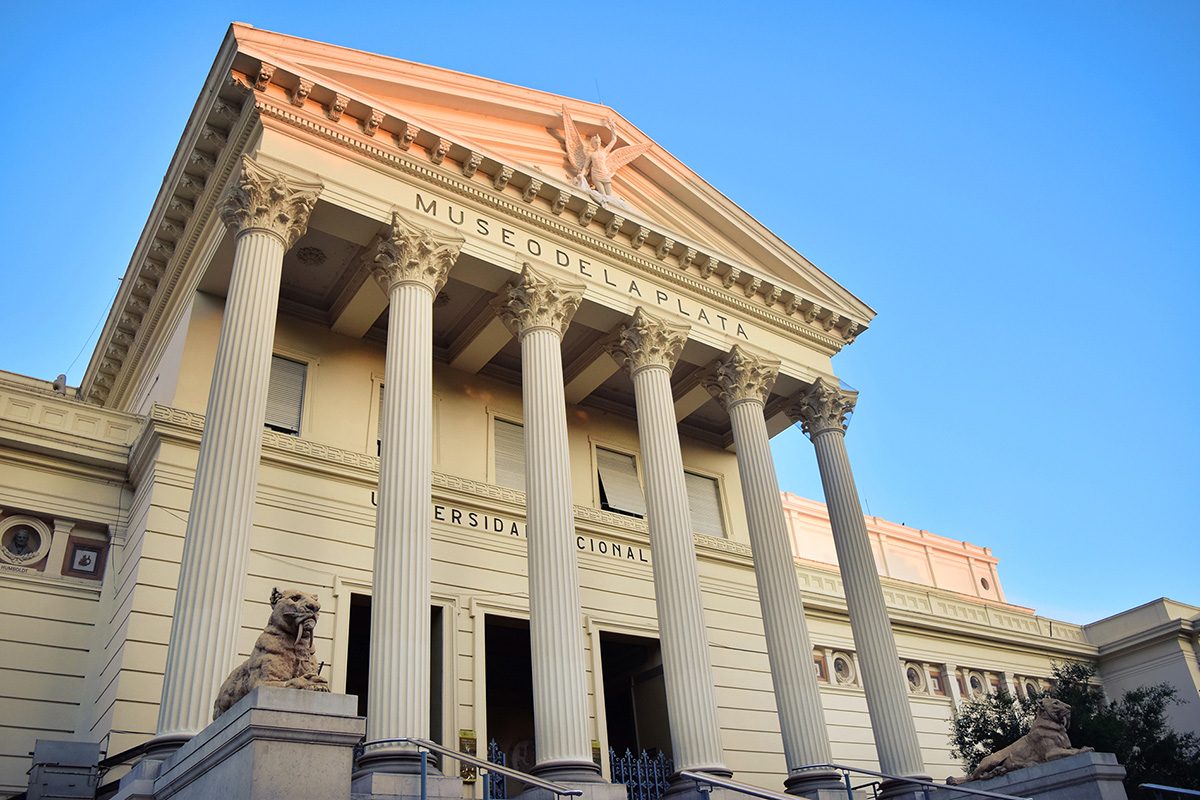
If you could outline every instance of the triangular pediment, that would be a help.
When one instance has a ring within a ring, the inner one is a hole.
[[[568,188],[576,172],[567,159],[562,111],[565,105],[584,138],[598,132],[606,144],[610,137],[603,120],[612,118],[619,140],[618,145],[649,143],[651,148],[615,174],[611,189],[627,206],[607,206],[634,224],[645,224],[671,238],[682,248],[694,248],[717,256],[723,264],[787,289],[864,326],[874,316],[871,309],[634,126],[609,107],[448,70],[260,30],[235,23],[232,30],[240,56],[254,58],[275,68],[274,82],[282,84],[303,79],[371,109],[382,111],[481,154]]]

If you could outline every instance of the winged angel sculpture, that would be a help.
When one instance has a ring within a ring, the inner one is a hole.
[[[580,135],[565,105],[562,110],[564,124],[565,144],[568,158],[577,173],[573,179],[574,185],[584,190],[593,188],[603,201],[618,200],[612,193],[611,182],[614,173],[651,148],[651,143],[634,144],[615,149],[617,138],[611,117],[606,117],[604,121],[611,135],[609,145],[602,145],[601,137],[597,134],[584,141]]]

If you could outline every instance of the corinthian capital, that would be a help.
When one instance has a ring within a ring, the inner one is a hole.
[[[803,432],[811,438],[818,434],[832,430],[840,432],[845,431],[857,400],[858,392],[831,385],[819,377],[810,387],[797,395],[786,409],[786,413],[792,420],[801,422]]]
[[[286,249],[290,249],[306,230],[310,214],[323,187],[321,183],[300,182],[261,166],[248,155],[243,155],[241,174],[220,207],[219,211],[222,221],[237,232],[253,229],[270,231],[283,239]]]
[[[711,371],[701,378],[701,383],[725,409],[738,402],[750,400],[764,405],[777,377],[780,365],[779,361],[758,356],[748,352],[738,345],[734,345],[729,354],[715,365]]]
[[[527,331],[536,328],[548,328],[557,332],[560,336],[564,334],[581,302],[585,286],[579,283],[567,282],[544,276],[533,270],[530,264],[525,262],[520,275],[501,290],[500,295],[491,302],[491,306],[501,320],[512,333],[519,337]]]
[[[630,324],[624,325],[603,343],[605,350],[625,369],[632,375],[646,367],[659,366],[672,370],[686,341],[689,326],[672,324],[649,315],[639,305]]]
[[[436,295],[444,285],[450,269],[456,261],[464,241],[460,238],[437,238],[430,230],[412,225],[398,213],[394,212],[390,231],[379,240],[376,247],[365,259],[368,267],[385,292],[390,292],[391,287],[400,283],[419,283],[427,287]]]

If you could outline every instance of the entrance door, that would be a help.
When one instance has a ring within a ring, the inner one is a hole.
[[[489,744],[494,741],[508,766],[527,773],[536,763],[530,638],[528,621],[488,614],[485,619],[487,731]],[[505,780],[503,797],[515,797],[523,791],[524,784],[512,778]]]
[[[346,693],[358,696],[358,715],[366,717],[369,686],[369,664],[371,620],[371,596],[362,594],[351,594],[346,674]],[[443,609],[438,606],[431,606],[430,730],[432,741],[442,743],[443,711]]]
[[[637,757],[643,750],[653,757],[663,753],[669,759],[672,755],[661,655],[658,640],[615,633],[600,632],[601,650],[609,746],[621,757],[627,750]]]

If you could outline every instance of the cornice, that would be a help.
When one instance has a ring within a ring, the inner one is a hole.
[[[405,134],[413,132],[410,122],[387,114],[373,136],[362,135],[357,126],[333,125],[314,100],[311,110],[292,102],[282,95],[255,91],[255,107],[259,114],[343,147],[441,189],[473,201],[637,269],[654,278],[690,290],[694,294],[735,309],[749,317],[815,344],[832,356],[866,330],[868,320],[828,309],[777,278],[760,276],[735,259],[664,228],[630,210],[613,207],[596,208],[580,191],[538,170],[480,152],[478,145],[453,143],[445,134],[434,134],[422,128],[405,147]],[[540,197],[550,204],[549,216],[532,204]],[[616,237],[623,227],[633,228],[627,245]],[[234,79],[248,84],[248,77],[235,73]],[[415,154],[426,149],[427,161]],[[648,243],[651,250],[644,255],[640,251]]]
[[[177,306],[184,298],[175,298],[175,292],[197,247],[204,227],[234,166],[230,153],[240,154],[254,130],[256,120],[245,112],[246,89],[225,79],[214,85],[198,100],[132,258],[98,344],[80,386],[80,396],[92,404],[114,406],[122,402],[130,388],[137,368],[156,338],[152,334],[173,302]]]

